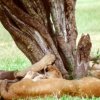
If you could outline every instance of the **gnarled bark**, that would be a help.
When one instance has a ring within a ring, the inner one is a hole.
[[[9,32],[13,38],[16,44],[23,52],[29,59],[32,63],[33,64],[37,62],[46,54],[50,52],[54,54],[55,54],[56,58],[55,65],[58,67],[62,74],[64,78],[68,78],[68,73],[69,75],[69,77],[74,77],[74,72],[77,67],[79,61],[76,60],[76,59],[79,54],[80,53],[76,53],[76,44],[77,32],[75,20],[75,8],[76,0],[18,0],[0,0],[0,21]],[[88,65],[87,62],[85,61],[84,63]],[[89,52],[91,51],[89,50],[88,50]]]
[[[77,59],[76,57],[77,61],[77,65],[75,69],[75,73],[74,73],[76,78],[81,78],[88,75],[89,66],[90,56],[89,57],[90,53],[92,44],[91,43],[90,37],[87,33],[87,35],[82,35],[78,44],[77,51]]]
[[[55,54],[57,58],[56,62],[55,62],[58,67],[62,73],[63,75],[67,76],[67,72],[64,67],[62,60],[52,39],[48,31],[47,27],[43,24],[42,20],[43,20],[44,21],[42,17],[42,19],[40,22],[38,19],[39,18],[35,16],[37,15],[31,16],[22,9],[24,8],[20,8],[18,4],[22,2],[15,3],[18,1],[16,1],[10,0],[6,2],[6,0],[1,1],[1,18],[0,18],[2,23],[5,27],[10,33],[14,39],[16,44],[25,54],[30,60],[33,64],[34,63],[40,60],[46,53],[51,52]],[[37,6],[39,5],[37,1],[34,1]],[[35,13],[35,10],[37,8],[30,8],[33,9]],[[27,4],[28,3],[22,5],[24,6],[25,5],[26,8]],[[37,10],[36,13],[38,14]],[[34,2],[33,5],[34,7]],[[40,16],[39,17],[40,19]]]

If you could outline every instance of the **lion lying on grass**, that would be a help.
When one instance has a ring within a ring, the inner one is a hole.
[[[90,97],[94,96],[99,97],[100,95],[100,80],[96,78],[88,77],[84,77],[86,78],[83,78],[79,80],[67,80],[58,78],[46,79],[42,79],[38,81],[32,81],[32,79],[23,79],[23,80],[13,84],[7,89],[6,90],[7,85],[7,81],[6,80],[2,82],[1,87],[1,95],[4,99],[5,100],[9,100],[22,98],[33,97],[38,97],[43,96],[41,97],[48,96],[59,96],[66,95],[87,97],[87,96]]]
[[[36,67],[31,67],[29,68],[27,73],[26,74],[26,70],[22,73],[23,72],[16,74],[19,75],[25,75],[25,76],[22,80],[15,83],[10,83],[6,80],[1,81],[0,92],[3,99],[4,97],[4,100],[9,100],[22,98],[35,97],[33,98],[40,96],[38,97],[51,96],[56,96],[69,95],[73,96],[88,97],[86,96],[90,97],[94,96],[99,97],[100,95],[100,80],[96,78],[90,77],[86,77],[79,80],[67,80],[63,79],[61,74],[59,70],[53,64],[55,57],[50,55],[44,57],[45,62],[47,60],[46,57],[51,57],[48,61],[50,60],[51,62],[46,63],[42,60],[41,60],[36,64]],[[46,73],[42,74],[38,72],[38,71],[43,69],[45,70],[44,72]],[[39,68],[37,65],[40,65]],[[43,63],[44,65],[41,64]]]

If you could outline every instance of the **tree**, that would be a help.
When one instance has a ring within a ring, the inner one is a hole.
[[[87,75],[89,57],[91,46],[90,38],[89,35],[82,36],[79,42],[77,50],[76,49],[77,30],[76,26],[75,17],[75,8],[76,0],[0,0],[0,20],[3,25],[9,32],[13,38],[16,44],[29,59],[32,63],[33,64],[38,61],[46,54],[50,52],[56,55],[56,59],[55,63],[61,72],[64,78],[68,78],[68,75],[73,78],[79,78]]]

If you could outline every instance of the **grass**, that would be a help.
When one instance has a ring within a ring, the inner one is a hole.
[[[31,98],[30,99],[28,98],[29,99],[24,99],[25,100],[100,100],[100,98],[93,97],[91,98],[87,98],[89,97],[85,98],[74,97],[68,96],[64,96],[58,99],[57,97],[48,97],[35,99]],[[19,99],[19,100],[23,100],[23,99]]]
[[[76,10],[76,17],[77,27],[79,34],[78,39],[78,41],[82,33],[88,33],[90,34],[93,45],[91,54],[96,54],[97,50],[100,49],[100,20],[99,21],[100,15],[100,10],[99,12],[100,6],[100,0],[79,0],[77,1]],[[29,61],[25,56],[17,47],[13,41],[13,40],[8,32],[4,29],[2,25],[0,23],[0,70],[4,69],[5,70],[17,70],[17,69],[19,70],[25,68],[25,67],[30,65],[30,62]],[[63,97],[59,99],[62,100],[100,100],[100,98],[83,98],[73,97],[75,98],[68,96],[63,96]],[[52,97],[48,98],[50,97],[46,98],[40,98],[37,100],[56,100],[56,98],[50,98]]]
[[[22,52],[18,49],[10,35],[3,27],[0,23],[0,70],[4,69],[5,70],[17,70],[18,68],[18,70],[22,69],[22,68],[27,66],[31,64],[30,63],[29,61]]]
[[[99,13],[100,5],[100,0],[79,0],[77,1],[76,10],[76,17],[77,27],[79,34],[78,40],[80,36],[82,33],[89,33],[91,37],[92,43],[93,44],[92,47],[92,52],[90,52],[94,55],[99,48],[100,50],[100,33],[99,35],[100,29],[100,19],[99,21],[100,15],[100,11]]]

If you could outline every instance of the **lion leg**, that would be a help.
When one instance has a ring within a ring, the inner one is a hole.
[[[3,98],[5,100],[12,100],[12,97],[13,99],[15,95],[14,92],[10,92],[10,90],[8,93],[7,88],[8,81],[7,80],[3,80],[1,84],[0,90],[1,88],[0,92],[1,94],[1,98]]]

